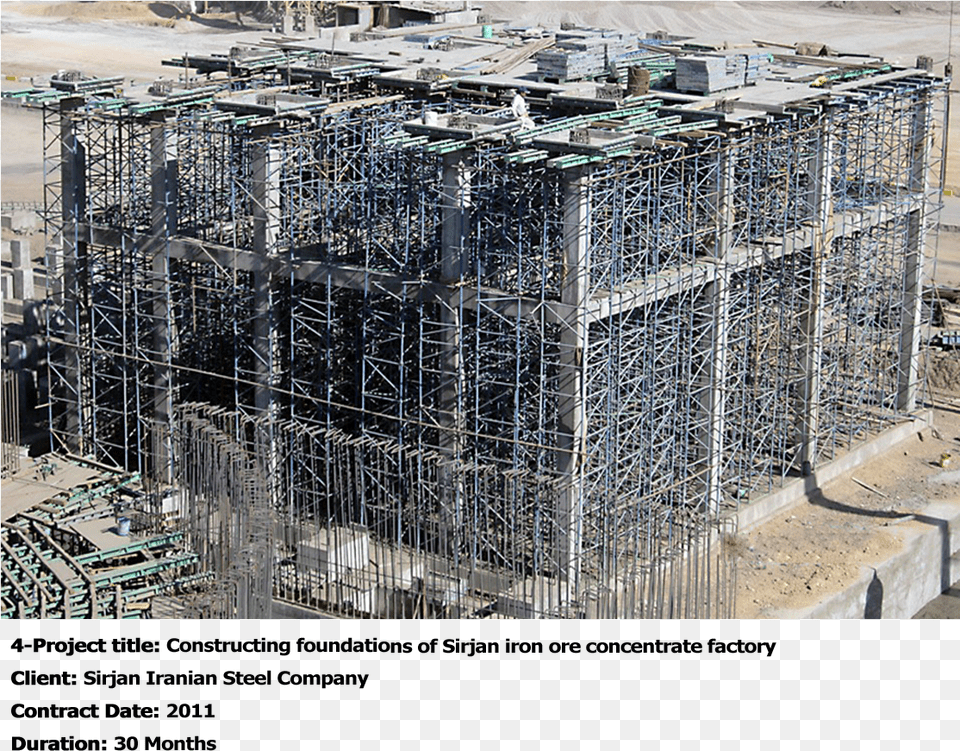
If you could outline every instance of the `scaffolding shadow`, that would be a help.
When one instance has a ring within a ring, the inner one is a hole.
[[[817,481],[815,473],[806,478],[806,497],[809,504],[829,510],[851,515],[893,521],[914,520],[938,529],[941,549],[940,560],[940,592],[946,592],[951,587],[950,566],[951,553],[949,524],[946,519],[942,519],[925,514],[881,510],[865,509],[835,500],[825,496]],[[863,618],[880,618],[882,613],[883,583],[879,576],[878,570],[874,567],[874,574],[867,591]]]

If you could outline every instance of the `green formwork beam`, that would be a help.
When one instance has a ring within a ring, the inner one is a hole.
[[[205,572],[179,578],[171,582],[165,582],[136,589],[124,594],[125,601],[134,602],[154,596],[181,587],[205,582],[214,579],[214,574],[211,572]]]
[[[505,162],[511,164],[527,164],[545,159],[549,156],[550,152],[538,149],[524,149],[524,150],[508,153],[504,158]]]
[[[383,138],[380,142],[385,146],[395,146],[404,148],[426,144],[429,140],[429,136],[424,135],[416,136],[410,136],[404,132],[400,132]]]
[[[97,551],[75,557],[77,562],[83,565],[105,561],[111,558],[126,556],[137,552],[173,544],[182,540],[184,536],[184,532],[175,532],[167,535],[134,541],[123,547]]]
[[[657,120],[657,116],[656,111],[651,110],[650,112],[628,119],[626,123],[615,127],[615,132],[632,132],[647,127],[650,122]]]
[[[601,155],[571,154],[552,159],[547,162],[547,166],[559,169],[565,169],[582,165],[600,162],[605,160],[628,155],[634,150],[631,148],[624,148],[605,153]]]
[[[582,127],[596,121],[626,118],[642,114],[663,103],[659,100],[650,100],[638,106],[583,115],[566,118],[543,126],[522,132],[516,135],[515,140],[519,145],[533,140],[540,136],[560,131]]]
[[[713,120],[706,120],[698,122],[686,123],[653,129],[651,134],[657,137],[665,135],[682,133],[687,131],[711,129],[717,127],[717,121]]]
[[[178,588],[206,582],[215,578],[213,572],[204,572],[128,591],[121,591],[121,599],[124,604],[137,602]],[[90,613],[89,588],[69,592],[71,619],[89,619]],[[116,596],[112,585],[97,588],[97,617],[112,618],[115,613]],[[46,618],[63,617],[63,591],[53,598],[47,598]],[[13,618],[20,614],[18,602],[5,595],[6,601],[12,605],[3,613],[3,618]],[[29,603],[24,602],[23,615],[30,616],[40,612],[40,603],[32,599]],[[124,618],[140,618],[139,614],[125,614]]]
[[[96,587],[114,585],[175,568],[179,568],[198,563],[199,556],[193,552],[167,558],[150,561],[121,569],[116,571],[93,576]]]
[[[85,503],[93,501],[120,490],[129,485],[137,483],[140,479],[139,473],[135,473],[122,479],[108,481],[93,488],[81,490],[62,499],[51,499],[34,507],[33,512],[40,511],[36,515],[42,520],[48,521],[54,518],[61,518],[71,511],[81,506]]]

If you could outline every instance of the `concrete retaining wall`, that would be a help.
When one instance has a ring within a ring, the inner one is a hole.
[[[778,618],[846,619],[878,618],[908,619],[960,577],[960,503],[936,503],[929,506],[913,520],[902,523],[903,546],[897,554],[873,568],[865,566],[861,578],[844,590],[804,610],[777,613]]]
[[[332,616],[325,615],[317,611],[283,600],[274,599],[271,608],[272,614],[271,619],[328,619]]]

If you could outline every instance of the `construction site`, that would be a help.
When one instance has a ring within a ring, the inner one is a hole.
[[[52,453],[30,459],[21,448],[17,414],[23,378],[4,368],[4,455],[3,617],[735,618],[744,514],[809,481],[879,437],[931,422],[923,359],[940,307],[929,291],[945,178],[951,68],[919,53],[911,66],[813,45],[711,43],[665,32],[574,26],[543,28],[506,22],[461,3],[338,3],[321,18],[311,3],[288,3],[282,34],[215,53],[200,49],[162,60],[170,74],[146,85],[69,70],[3,96],[39,113],[43,145],[43,253],[14,263],[36,267],[36,303],[21,309],[37,334],[35,386]],[[8,501],[17,481],[30,501]]]

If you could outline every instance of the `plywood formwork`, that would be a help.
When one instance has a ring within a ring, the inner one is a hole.
[[[864,68],[860,78],[834,87],[824,75],[792,101],[711,107],[658,92],[616,100],[557,87],[533,95],[534,129],[494,109],[488,99],[512,96],[510,81],[484,91],[464,83],[366,75],[329,88],[330,71],[294,52],[246,73],[233,62],[229,91],[111,109],[92,99],[63,99],[46,110],[49,221],[60,242],[62,280],[51,302],[51,413],[56,443],[142,472],[156,481],[155,496],[179,494],[183,518],[222,584],[207,612],[264,616],[271,597],[360,616],[714,617],[732,615],[732,570],[721,542],[736,508],[910,414],[917,403],[921,278],[930,214],[938,208],[946,82],[920,71]],[[347,532],[363,537],[369,559],[332,576],[308,551],[313,539]]]

